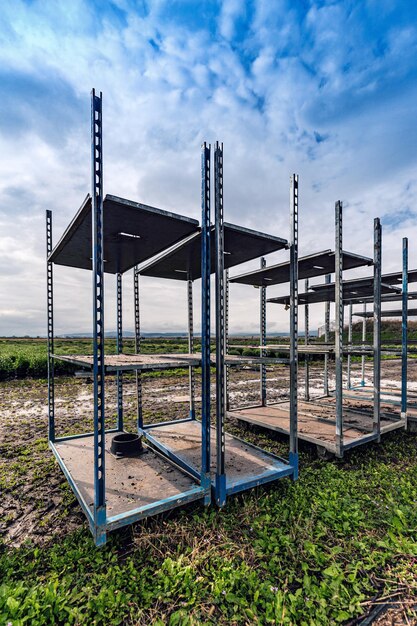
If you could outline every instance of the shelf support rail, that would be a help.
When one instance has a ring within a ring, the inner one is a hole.
[[[373,347],[374,349],[374,379],[373,383],[374,387],[373,426],[373,433],[377,436],[377,440],[380,441],[380,401],[381,365],[381,301],[382,249],[382,237],[380,219],[375,217],[374,222],[374,308],[373,312],[374,324]]]
[[[291,177],[290,188],[290,445],[289,462],[294,468],[294,472],[293,476],[294,480],[298,477],[298,436],[297,432],[298,424],[298,400],[297,396],[298,382],[298,203],[299,199],[298,192],[298,175],[294,173]]]
[[[123,335],[122,312],[122,273],[117,273],[116,282],[117,280],[117,329],[116,350],[117,354],[123,354]],[[123,431],[124,426],[123,419],[123,376],[122,371],[117,371],[116,377],[117,381],[117,426],[118,430]]]
[[[366,341],[366,316],[367,306],[365,302],[364,305],[363,311],[365,315],[363,316],[362,325],[362,344],[364,345]],[[361,386],[364,387],[365,385],[365,355],[362,355],[361,360]]]
[[[216,495],[216,501],[219,507],[224,505],[226,501],[225,447],[225,386],[224,382],[225,340],[225,304],[224,281],[224,233],[223,210],[223,145],[216,140],[214,156],[215,209],[215,276],[216,286],[215,299],[216,321],[216,441],[217,445],[216,454],[216,479],[215,483]]]
[[[408,238],[403,238],[402,255],[403,266],[402,271],[402,374],[401,397],[401,416],[405,421],[405,428],[407,428],[407,371],[408,365],[407,361],[408,345]]]
[[[140,278],[137,265],[135,266],[133,275],[134,281],[134,317],[135,339],[135,353],[139,355],[141,352],[141,341],[140,318],[140,303],[139,278]],[[135,374],[137,406],[137,428],[139,433],[143,428],[143,414],[142,391],[142,378],[141,371],[136,370]]]
[[[309,356],[306,352],[305,357],[305,400],[308,401],[310,400],[310,386],[309,373],[310,375],[309,366]],[[306,346],[309,344],[309,305],[305,303],[305,333],[304,342]],[[307,278],[305,281],[305,291],[307,294],[309,287],[309,281]]]
[[[193,281],[189,279],[187,281],[187,299],[188,321],[188,351],[190,355],[194,352],[194,339],[193,316]],[[189,416],[191,419],[195,419],[195,375],[194,366],[189,366],[189,397],[190,395],[189,404]]]
[[[93,282],[93,360],[94,414],[94,509],[95,537],[96,545],[104,544],[106,537],[105,469],[105,387],[104,354],[104,278],[103,255],[103,155],[102,132],[102,94],[97,96],[93,88],[92,93],[91,120],[92,176],[92,256]]]
[[[326,344],[330,341],[330,303],[328,300],[325,304],[325,329],[324,340]],[[324,395],[327,396],[329,395],[329,380],[328,376],[329,368],[329,355],[325,352],[324,361]],[[327,274],[325,277],[325,283],[330,285],[331,279],[331,274]]]
[[[343,453],[343,363],[343,319],[344,315],[343,296],[343,248],[342,244],[343,230],[343,207],[341,201],[337,201],[335,205],[335,361],[336,413],[336,454],[340,457]]]
[[[352,346],[352,331],[353,321],[352,323],[353,317],[353,305],[351,302],[349,305],[349,309],[348,332],[348,345],[350,349]],[[351,389],[351,355],[349,351],[347,361],[347,389]]]
[[[210,471],[210,409],[211,405],[210,394],[210,280],[211,269],[210,248],[211,213],[210,178],[211,152],[211,146],[203,142],[201,150],[201,205],[202,209],[201,256],[201,273],[202,277],[201,294],[201,340],[202,370],[201,377],[202,407],[202,443],[201,482],[202,486],[207,487],[211,484]]]
[[[54,323],[53,300],[53,264],[49,260],[49,256],[52,251],[52,210],[46,210],[46,242],[47,264],[47,363],[48,385],[48,434],[50,443],[55,441],[55,405],[54,382],[54,362],[52,356],[54,352]]]
[[[266,287],[261,285],[260,290],[260,345],[265,347],[266,343]],[[261,406],[266,406],[267,402],[266,393],[266,365],[262,362],[260,365],[260,394]],[[261,269],[266,267],[266,261],[263,256],[260,261],[260,265]],[[260,355],[261,358],[266,357],[266,351],[261,346]]]

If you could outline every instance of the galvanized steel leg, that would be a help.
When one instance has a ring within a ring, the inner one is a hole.
[[[305,357],[305,400],[309,401],[310,397],[309,388],[309,356],[306,352]],[[305,337],[304,342],[306,346],[309,344],[309,305],[305,303]],[[305,281],[305,292],[308,292],[309,286],[309,281],[307,278]]]
[[[216,141],[214,159],[215,193],[215,254],[216,308],[216,442],[217,446],[216,455],[216,501],[219,506],[223,506],[226,501],[225,447],[225,400],[224,377],[224,358],[225,354],[224,347],[224,237],[223,214],[223,145]]]
[[[54,361],[53,357],[54,349],[54,324],[53,301],[53,264],[49,260],[49,256],[52,251],[52,211],[46,210],[46,239],[47,273],[47,355],[48,389],[48,435],[50,443],[55,441],[55,413],[54,390]]]
[[[188,351],[191,355],[194,351],[194,342],[193,319],[193,284],[192,280],[187,280],[187,297],[188,319]],[[189,415],[191,419],[195,419],[195,377],[194,366],[189,366],[189,392],[190,400]]]
[[[336,453],[339,457],[343,456],[343,372],[342,368],[343,354],[343,315],[344,311],[343,302],[343,255],[342,238],[343,230],[342,202],[337,201],[335,207],[335,226],[336,224],[335,251],[335,354],[336,398]]]
[[[401,398],[401,416],[405,421],[405,428],[407,428],[407,374],[408,334],[408,238],[403,238],[403,246],[402,251],[403,259],[402,282],[402,375]]]
[[[294,174],[291,176],[290,193],[290,449],[289,460],[294,469],[293,480],[297,479],[298,475],[298,400],[297,396],[298,382],[298,205],[299,201],[298,188],[298,175]]]
[[[94,509],[95,539],[96,545],[103,545],[106,540],[106,511],[105,488],[105,375],[104,352],[104,276],[103,253],[103,163],[102,140],[102,95],[96,97],[94,88],[92,94],[91,124],[92,140],[92,257],[93,279],[93,366],[94,388]]]
[[[325,336],[324,338],[326,345],[329,341],[330,337],[330,302],[325,302]],[[324,395],[328,396],[329,394],[328,369],[329,371],[329,355],[325,352],[324,361]],[[330,285],[331,279],[331,274],[325,276],[325,283]]]
[[[117,354],[123,354],[123,334],[122,311],[122,274],[118,272],[117,277],[117,331],[116,350]],[[117,426],[118,430],[123,431],[124,426],[123,419],[123,376],[122,371],[118,371],[116,375],[117,383]]]
[[[201,310],[202,320],[201,325],[202,347],[202,436],[201,485],[208,488],[211,484],[210,471],[211,462],[210,453],[210,410],[211,406],[210,395],[210,275],[211,271],[210,248],[210,238],[211,222],[210,209],[211,205],[210,190],[210,171],[211,147],[204,142],[201,151],[201,203],[202,207],[201,260],[202,285],[201,290]],[[208,496],[206,503],[210,501]]]
[[[363,354],[361,358],[361,387],[365,386],[365,355]],[[362,327],[362,342],[363,346],[365,346],[366,338],[366,315],[363,316]],[[363,311],[365,315],[367,310],[366,304],[365,302]]]
[[[352,346],[352,327],[353,309],[353,305],[351,302],[349,305],[349,310],[348,333],[348,346],[350,350]],[[347,362],[347,388],[351,390],[351,355],[349,351]]]
[[[139,355],[141,352],[141,341],[140,318],[140,301],[139,278],[140,277],[137,266],[133,270],[134,288],[134,317],[135,339],[135,353]],[[139,432],[143,429],[143,417],[142,394],[142,376],[140,370],[136,370],[135,374],[136,382],[137,412],[137,428]]]
[[[381,249],[382,239],[381,230],[381,226],[379,218],[375,218],[374,223],[374,314],[374,335],[373,340],[374,346],[374,394],[373,427],[373,433],[377,435],[379,442],[380,434],[380,391],[381,369],[381,276],[382,272],[381,265],[382,258]]]
[[[266,288],[262,286],[260,288],[260,345],[263,346],[266,344]],[[266,406],[266,365],[262,363],[260,365],[260,401],[262,406]],[[266,266],[266,260],[262,257],[260,261],[260,267],[263,268]],[[266,356],[266,352],[261,346],[260,351],[260,357],[262,358]]]

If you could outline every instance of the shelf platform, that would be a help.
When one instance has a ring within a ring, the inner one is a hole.
[[[193,367],[201,365],[201,353],[186,354],[172,353],[170,354],[157,354],[135,355],[122,354],[105,356],[105,368],[106,372],[124,371],[173,369],[178,368]],[[249,365],[272,364],[287,364],[289,359],[266,357],[250,357],[235,355],[226,355],[225,360],[225,365]],[[53,358],[57,360],[62,360],[81,367],[92,369],[93,365],[93,355],[65,355],[53,354]],[[211,364],[215,366],[215,354],[211,354]]]
[[[383,387],[381,389],[381,402],[384,404],[390,404],[396,406],[401,406],[401,388]],[[344,397],[353,399],[369,401],[371,394],[373,394],[373,388],[370,386],[356,386],[343,392]],[[417,420],[417,392],[411,392],[407,391],[407,409],[408,419],[412,419]]]
[[[266,452],[257,447],[227,433],[225,433],[225,442],[226,494],[230,495],[296,473],[296,468],[276,456]],[[201,423],[196,420],[181,420],[181,421],[158,425],[150,425],[144,428],[144,433],[149,442],[178,463],[191,471],[197,476],[199,475],[201,458]],[[214,486],[216,462],[216,436],[215,429],[211,427],[211,469],[212,481]]]
[[[335,405],[333,397],[324,397],[314,401],[298,401],[298,438],[325,449],[331,453],[336,455],[335,412]],[[368,398],[366,403],[353,400],[345,402],[343,417],[344,425],[343,433],[344,439],[344,450],[361,445],[377,438],[372,431],[372,403]],[[285,401],[263,407],[258,406],[236,409],[228,411],[228,416],[245,422],[287,435],[290,431],[289,427],[290,423],[289,402]],[[381,434],[395,429],[404,428],[405,423],[391,407],[384,407],[384,412],[381,412]]]
[[[199,481],[188,475],[148,446],[144,446],[146,451],[140,456],[133,458],[115,458],[110,452],[111,438],[121,431],[106,434],[105,458],[106,472],[106,519],[104,531],[110,531],[138,520],[175,508],[192,501],[208,498],[208,490],[199,485]],[[94,473],[94,436],[90,434],[65,438],[50,444],[56,458],[81,505],[93,531]]]

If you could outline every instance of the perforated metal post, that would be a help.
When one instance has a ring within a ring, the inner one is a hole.
[[[201,254],[201,273],[202,277],[201,296],[201,313],[202,317],[201,326],[202,350],[202,467],[201,483],[207,487],[211,484],[210,471],[210,410],[211,406],[210,395],[210,276],[211,272],[210,243],[211,218],[210,213],[211,202],[210,191],[210,175],[211,147],[204,142],[201,151],[201,190],[202,222],[201,243],[202,247]]]
[[[325,333],[324,338],[326,345],[329,341],[330,337],[330,303],[329,301],[325,303]],[[329,362],[329,355],[325,352],[324,361],[324,395],[329,396],[329,384],[328,380]],[[325,278],[325,283],[330,284],[331,280],[331,276],[329,273]]]
[[[403,266],[402,273],[402,375],[401,398],[401,417],[406,420],[405,427],[407,427],[407,374],[408,332],[408,238],[403,238],[402,255]]]
[[[93,362],[94,394],[94,504],[95,540],[97,545],[101,545],[105,542],[106,532],[105,528],[106,518],[105,487],[105,380],[104,357],[104,274],[103,251],[103,157],[102,134],[102,93],[97,97],[93,88],[92,93],[91,123],[92,143],[92,256],[93,282]]]
[[[225,434],[224,430],[225,410],[224,365],[224,357],[225,353],[224,344],[224,241],[223,208],[223,145],[216,141],[215,147],[214,160],[215,204],[215,258],[216,312],[216,441],[217,445],[216,456],[216,501],[219,506],[223,506],[226,501],[225,449]]]
[[[353,309],[353,305],[351,302],[349,305],[349,309],[348,332],[348,346],[350,350],[352,346],[352,327]],[[351,390],[351,355],[349,351],[347,361],[347,388]]]
[[[374,318],[374,334],[373,338],[374,366],[374,396],[373,419],[373,433],[380,438],[380,391],[381,369],[381,296],[382,256],[382,241],[381,226],[379,218],[375,218],[374,223],[374,308],[373,312]]]
[[[225,324],[224,322],[225,330],[225,355],[229,354],[229,270],[225,268],[224,277],[225,303]],[[229,368],[225,363],[224,373],[225,399],[226,411],[228,411],[230,406],[229,399]]]
[[[365,355],[363,354],[361,358],[361,387],[365,386]],[[366,340],[366,315],[363,316],[362,325],[362,343],[364,347]],[[363,310],[364,314],[366,314],[367,308],[366,303],[364,303],[364,307]]]
[[[262,346],[266,345],[266,288],[262,285],[260,288],[260,345]],[[267,401],[266,398],[266,365],[262,363],[260,365],[260,396],[261,406],[266,406]],[[266,260],[262,257],[260,261],[260,265],[261,269],[266,267]],[[260,357],[262,358],[266,356],[266,352],[262,347],[260,350]]]
[[[188,319],[188,351],[191,355],[194,351],[194,340],[193,317],[193,284],[192,280],[187,280],[187,297]],[[194,366],[189,366],[189,391],[190,401],[189,415],[191,419],[195,419],[195,377]]]
[[[122,311],[122,274],[118,272],[117,277],[117,331],[116,350],[117,354],[123,354],[123,334]],[[116,375],[117,381],[117,426],[118,430],[123,431],[124,426],[123,421],[123,376],[122,371],[118,371]]]
[[[139,274],[137,266],[136,266],[133,273],[134,283],[134,316],[135,338],[135,354],[141,354],[141,342],[140,319],[140,302],[139,298],[140,294],[139,287]],[[140,371],[136,370],[136,386],[137,408],[137,427],[139,432],[143,427],[143,418],[142,395],[142,377]]]
[[[55,412],[54,389],[54,362],[53,358],[54,348],[54,327],[53,304],[53,264],[49,260],[49,256],[52,251],[52,211],[46,210],[46,246],[47,268],[47,347],[48,387],[48,433],[49,441],[55,442]]]
[[[308,401],[310,400],[309,385],[309,356],[306,352],[305,357],[305,400]],[[305,338],[304,342],[306,346],[309,344],[309,305],[305,303]],[[307,278],[305,281],[305,291],[307,294],[309,287],[309,281]]]
[[[342,239],[343,229],[342,202],[337,201],[335,207],[335,294],[335,368],[336,422],[336,453],[339,457],[343,455],[343,368],[343,320],[344,316],[343,297],[343,254]]]
[[[290,463],[294,468],[294,479],[298,478],[298,439],[297,435],[298,421],[298,401],[297,397],[298,381],[298,203],[299,199],[298,194],[298,175],[294,174],[291,176],[290,193],[290,450],[289,459]]]

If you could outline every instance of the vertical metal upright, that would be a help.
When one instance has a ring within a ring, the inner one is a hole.
[[[53,264],[49,260],[49,256],[52,251],[52,211],[46,210],[46,246],[47,268],[47,362],[48,384],[48,435],[50,443],[55,441],[55,408],[54,385],[54,362],[53,358],[54,348],[54,328],[53,305]]]
[[[260,290],[260,345],[265,347],[266,343],[266,287],[261,285]],[[262,362],[260,365],[260,398],[261,406],[266,406],[266,365]],[[261,269],[266,267],[266,261],[263,256],[260,261],[260,265]],[[261,346],[260,350],[260,357],[262,358],[266,356],[266,351]]]
[[[216,327],[216,453],[216,478],[215,482],[216,502],[219,506],[223,506],[226,501],[225,447],[225,404],[224,371],[224,271],[224,233],[223,210],[223,145],[216,141],[214,155],[215,214],[215,279],[216,289],[215,293]]]
[[[350,301],[349,308],[348,331],[348,346],[349,350],[352,348],[352,327],[353,309],[353,305]],[[349,351],[347,360],[347,389],[351,389],[351,355]]]
[[[225,268],[224,275],[225,306],[225,318],[224,322],[225,338],[225,355],[229,354],[229,270]],[[229,370],[227,365],[225,363],[224,373],[225,397],[225,401],[226,411],[228,411],[230,407],[229,396]]]
[[[122,274],[118,272],[116,277],[117,285],[117,329],[116,350],[117,354],[123,354],[123,333],[122,310]],[[124,426],[123,419],[123,376],[122,371],[117,371],[116,377],[117,381],[117,427],[119,431],[123,431]]]
[[[140,355],[141,349],[141,340],[140,317],[139,282],[139,275],[138,268],[136,265],[133,271],[134,287],[134,317],[135,339],[135,353]],[[139,432],[143,427],[143,418],[142,395],[142,375],[140,371],[135,370],[136,385],[137,411],[137,428]]]
[[[190,355],[194,352],[194,338],[193,315],[193,282],[189,278],[187,281],[187,298],[188,320],[188,351]],[[195,375],[194,366],[189,366],[189,397],[190,395],[189,404],[190,402],[189,411],[189,416],[191,419],[195,419]]]
[[[337,456],[342,456],[343,452],[343,372],[342,368],[343,356],[343,315],[344,311],[343,302],[343,248],[342,244],[343,226],[343,210],[341,201],[337,201],[335,205],[335,372],[336,416],[336,452]]]
[[[105,380],[104,357],[104,274],[103,251],[103,153],[102,130],[102,94],[97,96],[93,88],[92,93],[91,120],[92,178],[92,244],[93,296],[93,371],[94,403],[94,509],[95,537],[96,545],[101,545],[105,543],[106,536],[105,467]]]
[[[290,445],[289,462],[294,468],[294,481],[298,476],[298,438],[297,434],[298,422],[298,400],[297,396],[298,384],[298,207],[299,203],[298,186],[298,175],[294,174],[291,176],[290,189]]]
[[[328,300],[325,304],[325,333],[324,338],[326,345],[329,341],[330,337],[330,303]],[[329,394],[328,372],[329,368],[329,357],[328,353],[325,353],[324,360],[324,395],[328,396]],[[325,278],[325,283],[330,284],[331,280],[331,276],[329,273]]]
[[[380,440],[380,392],[381,370],[381,291],[382,261],[382,239],[380,219],[375,217],[374,222],[374,302],[373,313],[374,323],[373,344],[374,366],[374,378],[373,382],[374,386],[373,427],[373,432]]]
[[[367,323],[366,316],[367,307],[365,302],[364,305],[363,313],[364,313],[362,324],[362,342],[363,348],[365,347],[366,337],[366,327],[367,329],[366,321]],[[365,354],[363,354],[361,358],[361,386],[364,387],[365,385]]]
[[[211,210],[210,181],[211,147],[204,142],[201,151],[201,204],[202,208],[201,257],[201,273],[202,277],[201,294],[201,309],[202,375],[202,458],[201,485],[207,487],[211,484],[210,471],[211,460],[210,453],[210,410],[211,406],[210,395],[211,388],[210,381],[210,283],[211,267],[210,250]],[[207,496],[206,505],[210,503],[210,496]]]
[[[407,429],[407,374],[408,332],[408,238],[403,238],[402,253],[402,261],[403,265],[402,270],[402,375],[401,398],[401,416],[405,421],[405,426]]]
[[[309,385],[309,355],[305,352],[305,400],[308,401],[310,400]],[[304,342],[306,346],[309,344],[309,305],[305,303],[305,323]],[[307,294],[309,287],[309,281],[307,278],[305,281],[305,291]]]

